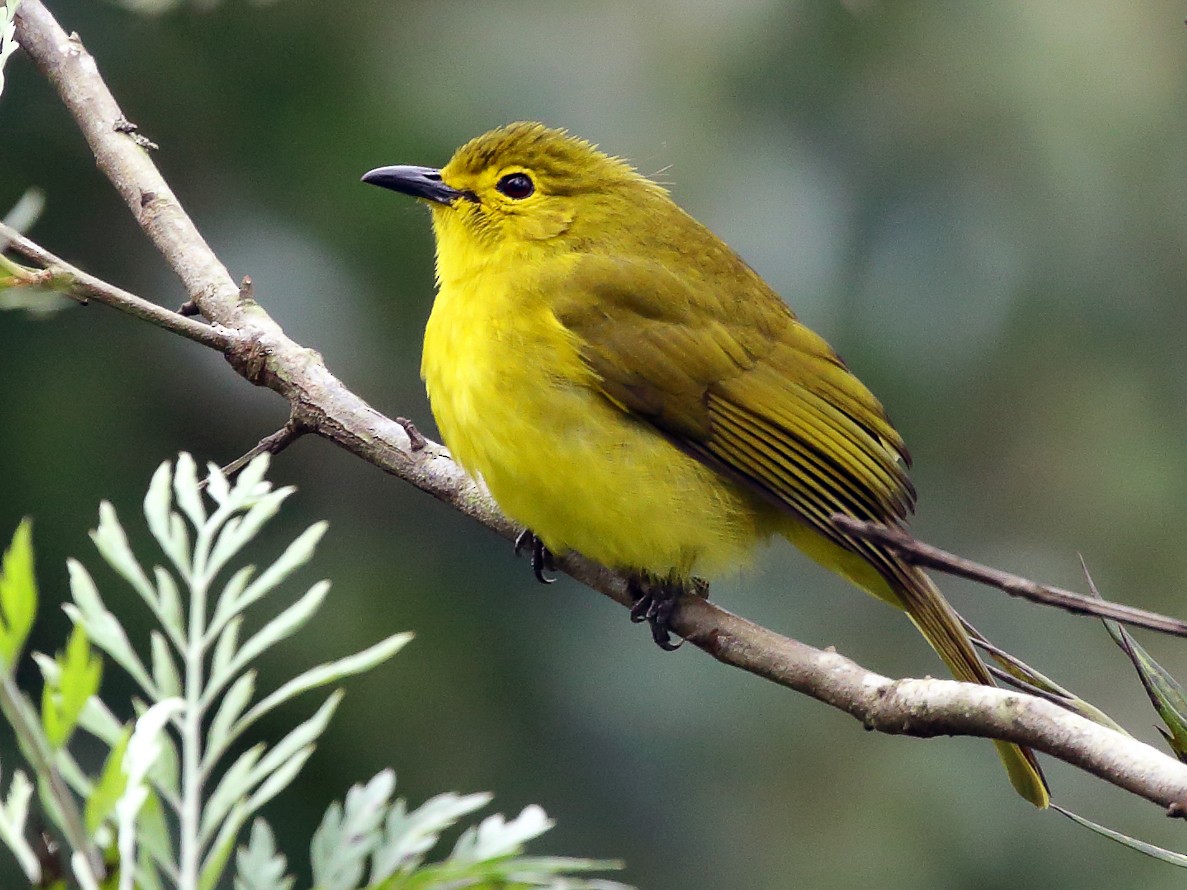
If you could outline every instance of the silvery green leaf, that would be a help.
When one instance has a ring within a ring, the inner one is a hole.
[[[275,745],[253,770],[250,785],[255,785],[280,768],[301,749],[310,745],[322,734],[343,696],[342,690],[335,690],[312,716],[299,724]]]
[[[143,509],[147,524],[151,533],[165,552],[170,553],[172,549],[172,542],[170,536],[170,513],[172,502],[172,463],[168,461],[161,464],[154,473],[144,500]]]
[[[79,884],[80,890],[100,890],[98,879],[92,870],[91,864],[85,851],[74,851],[70,858],[71,868],[75,878]]]
[[[162,634],[153,629],[150,634],[152,673],[159,695],[165,697],[180,696],[182,692],[180,677],[168,643]]]
[[[181,646],[185,637],[185,620],[183,616],[180,594],[174,577],[162,567],[154,566],[154,575],[159,606],[158,618],[167,632],[177,645]]]
[[[24,836],[28,813],[28,806],[33,790],[32,784],[23,771],[17,770],[13,775],[6,800],[0,810],[0,838],[15,856],[22,870],[31,884],[40,884],[42,875],[38,857]]]
[[[260,496],[270,490],[270,483],[264,482],[264,477],[270,464],[271,456],[265,451],[252,459],[240,472],[236,478],[231,497],[239,503],[248,503],[253,499]]]
[[[311,862],[315,886],[322,890],[356,890],[362,879],[367,859],[381,840],[380,830],[395,783],[394,772],[384,769],[365,785],[355,785],[348,792],[344,805],[340,807],[335,803],[329,807],[313,837],[311,845]]]
[[[127,581],[154,611],[158,609],[155,590],[133,553],[113,506],[108,501],[102,501],[99,508],[100,520],[97,528],[89,534],[99,552],[118,574]]]
[[[222,873],[238,832],[247,818],[272,799],[291,783],[310,757],[315,746],[311,744],[294,752],[290,758],[269,774],[267,778],[251,796],[246,803],[236,807],[224,822],[204,861],[199,886],[201,890],[212,890]]]
[[[284,500],[294,493],[295,489],[290,486],[265,494],[241,517],[228,520],[220,532],[210,557],[208,572],[212,576],[233,556],[254,538],[264,524],[277,513]]]
[[[150,794],[144,781],[161,754],[162,748],[160,741],[166,723],[175,715],[183,711],[185,706],[184,701],[174,698],[163,700],[151,706],[136,722],[124,756],[124,771],[127,777],[127,786],[115,805],[117,832],[117,846],[121,860],[126,866],[120,871],[119,890],[133,890],[135,868],[128,865],[136,862],[137,815]]]
[[[410,871],[420,864],[422,858],[438,841],[441,833],[454,825],[458,819],[487,805],[493,797],[488,792],[465,795],[442,793],[431,798],[415,810],[408,813],[404,799],[397,800],[387,815],[381,844],[374,854],[369,883],[379,883],[398,871]]]
[[[308,759],[314,749],[312,744],[295,752],[291,758],[271,774],[248,800],[237,805],[223,822],[202,864],[199,886],[200,890],[214,890],[225,868],[239,831],[247,818],[279,793],[292,781]]]
[[[176,802],[179,791],[179,762],[176,746],[171,736],[164,732],[158,739],[160,747],[160,753],[148,776],[151,783],[166,799],[172,802]]]
[[[162,735],[164,727],[173,716],[183,713],[185,709],[185,702],[178,698],[163,699],[152,705],[137,719],[125,753],[124,762],[124,771],[128,778],[129,786],[143,781],[163,752]]]
[[[528,805],[515,820],[508,821],[499,813],[486,818],[476,827],[469,828],[459,837],[450,858],[458,861],[471,862],[518,854],[524,843],[548,831],[555,824],[538,805]]]
[[[152,858],[142,847],[139,854],[136,868],[135,885],[136,890],[164,890]]]
[[[149,855],[161,870],[177,885],[177,869],[170,827],[159,795],[150,792],[145,801],[138,816],[138,842],[141,852]]]
[[[207,735],[207,743],[202,765],[204,770],[209,770],[238,733],[235,725],[250,702],[255,689],[256,671],[250,670],[241,675],[230,687],[221,702],[210,725]]]
[[[329,582],[323,580],[316,584],[299,599],[270,621],[254,635],[245,641],[225,668],[219,672],[212,671],[207,692],[221,689],[241,670],[269,648],[297,631],[309,621],[324,601],[330,586]]]
[[[224,774],[203,809],[199,838],[202,843],[206,843],[215,832],[222,821],[237,802],[245,801],[259,780],[252,780],[253,770],[263,754],[266,746],[261,743],[249,749],[237,758]]]
[[[175,512],[170,512],[169,517],[169,539],[172,545],[164,551],[169,555],[175,566],[183,578],[190,578],[193,573],[193,566],[191,556],[191,548],[188,529],[183,518]]]
[[[298,568],[306,563],[312,556],[317,544],[328,528],[328,522],[316,522],[289,545],[281,556],[244,590],[237,603],[239,609],[245,608],[276,587]]]
[[[212,462],[208,462],[207,484],[206,490],[208,495],[219,505],[225,504],[228,500],[230,493],[230,488],[226,478],[219,466]]]
[[[413,638],[413,634],[405,632],[396,634],[355,654],[313,667],[287,682],[255,705],[235,728],[232,739],[261,717],[279,705],[307,691],[371,669],[394,655]]]
[[[218,596],[217,603],[207,631],[205,642],[209,643],[221,631],[224,624],[241,611],[238,600],[256,570],[251,564],[238,569],[227,582]]]
[[[237,616],[227,624],[219,636],[214,648],[207,686],[202,693],[202,706],[209,706],[225,686],[246,664],[232,668],[238,648],[239,642],[238,635],[243,620]]]
[[[122,627],[112,613],[107,610],[90,575],[77,560],[69,559],[67,563],[72,596],[75,604],[65,604],[63,608],[71,619],[82,626],[92,642],[107,653],[139,683],[146,692],[155,697],[154,684],[130,644]]]
[[[173,484],[177,504],[190,520],[195,528],[201,528],[206,522],[207,517],[198,480],[196,463],[188,452],[181,452],[176,463]]]
[[[267,778],[252,795],[248,802],[248,812],[254,812],[266,804],[290,784],[303,767],[315,749],[316,745],[310,744],[294,752],[291,757],[280,766],[269,774]]]
[[[236,875],[234,881],[234,890],[290,890],[295,880],[285,874],[287,866],[286,858],[276,849],[273,833],[265,820],[258,818],[253,822],[248,845],[239,849],[236,856]]]

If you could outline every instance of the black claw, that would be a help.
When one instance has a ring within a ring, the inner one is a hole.
[[[544,545],[540,538],[529,529],[525,529],[517,537],[514,544],[514,551],[517,557],[529,552],[531,569],[538,582],[545,584],[552,584],[556,579],[544,575],[545,570],[555,570],[555,565],[553,555]]]
[[[640,623],[645,621],[649,624],[654,642],[664,651],[674,651],[683,645],[684,640],[672,641],[671,619],[680,597],[684,592],[684,585],[678,581],[671,579],[664,581],[640,576],[630,584],[630,593],[635,600],[630,609],[631,622]]]

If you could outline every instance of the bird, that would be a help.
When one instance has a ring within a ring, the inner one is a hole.
[[[415,197],[430,208],[436,247],[436,296],[425,328],[421,370],[436,424],[453,458],[472,476],[481,479],[506,515],[525,528],[516,548],[529,547],[538,579],[552,555],[574,551],[633,578],[633,619],[650,621],[656,642],[670,649],[668,622],[680,595],[745,564],[758,544],[780,535],[819,563],[907,614],[958,680],[994,685],[960,618],[928,576],[889,547],[856,536],[838,526],[837,514],[902,528],[915,508],[916,493],[908,475],[910,455],[882,405],[823,338],[804,325],[779,295],[724,242],[675,203],[666,188],[586,140],[535,121],[498,127],[463,144],[444,167],[384,166],[365,173],[363,182]],[[1033,751],[997,740],[996,747],[1017,792],[1040,809],[1049,803],[1049,792]]]

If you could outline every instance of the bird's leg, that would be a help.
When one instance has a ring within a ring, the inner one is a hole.
[[[540,538],[529,529],[525,528],[517,537],[514,544],[514,552],[518,556],[528,553],[532,570],[535,577],[541,584],[552,584],[556,579],[544,575],[545,570],[555,570],[555,565],[553,555],[545,546]]]
[[[686,591],[686,584],[674,577],[660,578],[641,573],[630,581],[629,591],[634,601],[630,611],[631,620],[636,623],[647,622],[650,626],[654,642],[664,651],[674,651],[683,644],[683,640],[672,642],[671,618],[679,599]]]

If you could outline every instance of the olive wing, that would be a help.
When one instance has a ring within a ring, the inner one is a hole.
[[[649,423],[681,449],[799,516],[841,546],[870,555],[868,547],[840,532],[830,519],[835,512],[885,523],[901,522],[913,508],[915,494],[904,468],[910,458],[881,405],[822,339],[800,323],[776,294],[751,273],[725,287],[682,278],[658,262],[589,256],[552,289],[555,318],[576,338],[582,358],[594,374],[603,395],[622,410]]]

